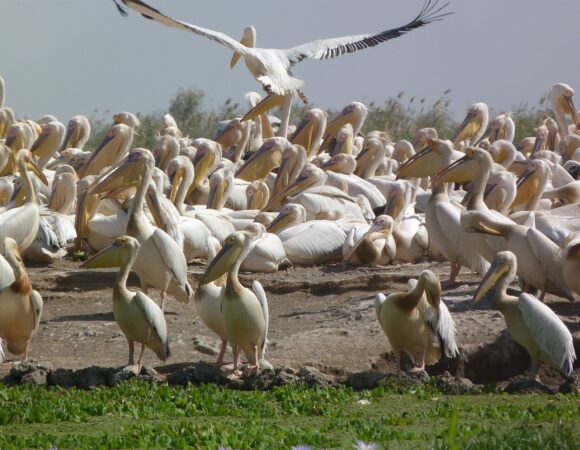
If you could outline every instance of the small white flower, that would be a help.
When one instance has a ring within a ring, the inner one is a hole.
[[[354,445],[355,450],[377,450],[377,445],[373,443],[366,443],[360,440],[356,442],[355,447]]]

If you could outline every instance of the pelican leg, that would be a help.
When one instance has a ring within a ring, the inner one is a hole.
[[[218,358],[216,363],[218,367],[221,367],[223,365],[223,361],[225,353],[227,349],[227,341],[223,340],[221,342],[220,351],[218,355]]]
[[[289,93],[284,95],[284,103],[282,111],[281,121],[277,136],[286,138],[288,134],[288,130],[290,117],[291,108],[293,99],[293,93]]]
[[[166,298],[167,295],[165,291],[162,291],[161,294],[161,308],[162,312],[165,312],[165,308]]]
[[[234,372],[237,372],[240,361],[240,348],[236,345],[237,346],[233,346],[232,350],[233,350],[234,361],[233,362],[233,368]]]
[[[30,340],[27,340],[26,342],[24,356],[23,361],[27,361],[28,359],[29,348]]]
[[[449,283],[454,284],[457,282],[457,278],[461,269],[461,264],[457,263],[451,263],[451,269],[450,274]]]
[[[128,365],[130,366],[134,365],[134,342],[132,341],[128,341],[129,349],[129,360]]]
[[[145,344],[141,344],[141,349],[139,357],[137,363],[137,376],[140,373],[142,365],[142,359],[144,352],[145,348]]]
[[[538,374],[540,366],[540,362],[537,358],[532,358],[532,362],[530,370],[530,379],[535,381],[539,383],[541,383],[541,381]]]

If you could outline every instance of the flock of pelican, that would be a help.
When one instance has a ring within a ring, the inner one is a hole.
[[[255,29],[247,29],[241,44],[223,34],[172,19],[139,0],[120,0],[151,20],[205,37],[233,49],[232,68],[240,56],[268,94],[263,100],[258,93],[248,93],[249,113],[223,123],[213,139],[184,137],[174,119],[167,113],[153,149],[132,148],[132,140],[141,123],[136,115],[126,112],[115,114],[110,128],[96,150],[84,149],[91,134],[90,122],[85,116],[74,116],[66,126],[50,115],[35,121],[17,119],[10,108],[4,106],[4,82],[0,76],[0,335],[0,361],[4,360],[4,348],[27,359],[30,340],[39,325],[43,303],[40,294],[33,290],[23,260],[53,264],[73,250],[87,249],[95,255],[81,265],[85,269],[120,267],[113,289],[113,314],[129,344],[129,367],[139,373],[146,346],[164,361],[171,355],[164,312],[168,298],[185,304],[192,300],[203,323],[220,339],[221,347],[217,363],[233,376],[244,376],[266,366],[269,320],[267,296],[259,281],[246,288],[238,277],[239,271],[275,272],[293,265],[343,264],[380,266],[417,263],[429,259],[450,262],[450,283],[457,282],[462,266],[483,278],[472,300],[478,302],[494,287],[493,304],[503,315],[511,336],[529,352],[532,361],[531,378],[536,378],[542,362],[569,376],[576,356],[570,331],[543,300],[546,292],[573,301],[580,291],[577,275],[580,264],[580,120],[573,101],[574,89],[563,83],[553,85],[550,95],[554,118],[546,118],[531,136],[514,145],[516,125],[508,112],[490,121],[486,103],[475,103],[451,139],[442,139],[435,128],[420,129],[411,141],[392,142],[386,131],[362,132],[368,110],[363,103],[353,102],[332,120],[320,108],[309,109],[295,127],[289,123],[289,108],[294,95],[301,95],[302,82],[292,77],[289,69],[305,58],[325,59],[373,46],[446,16],[436,2],[428,1],[417,17],[407,25],[377,34],[317,41],[287,50],[255,49]],[[426,269],[417,280],[409,280],[408,291],[376,295],[376,316],[395,353],[408,352],[419,371],[443,357],[459,355],[453,318],[444,302],[438,275]],[[197,286],[188,283],[188,263],[204,260],[208,264]],[[138,275],[142,291],[130,291],[126,284],[131,270]],[[518,298],[508,294],[508,288],[517,275],[522,290]],[[283,120],[274,121],[268,111],[282,105]],[[223,365],[228,343],[233,351],[233,366]],[[151,289],[160,291],[159,305],[148,296]],[[142,345],[135,364],[134,343]],[[241,365],[241,350],[249,364]]]

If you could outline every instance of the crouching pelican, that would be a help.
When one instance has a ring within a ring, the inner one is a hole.
[[[234,232],[227,237],[221,250],[211,262],[199,282],[200,286],[210,283],[227,273],[227,281],[221,289],[218,300],[221,304],[221,309],[223,316],[223,323],[227,340],[232,346],[234,357],[234,375],[239,375],[238,369],[239,363],[240,349],[244,351],[249,363],[254,366],[255,370],[259,372],[260,360],[265,353],[269,321],[269,316],[267,300],[264,290],[258,281],[254,281],[251,290],[243,286],[238,279],[238,272],[243,261],[253,248],[257,240],[261,237],[261,233],[255,234],[249,230]]]
[[[170,351],[167,334],[167,326],[163,312],[155,302],[142,292],[130,292],[127,287],[127,280],[132,267],[135,263],[140,245],[136,239],[128,236],[123,236],[116,239],[114,244],[100,252],[80,266],[87,269],[120,267],[113,290],[113,311],[115,319],[127,339],[129,347],[129,365],[136,374],[140,373],[143,354],[146,346],[154,351],[158,358],[165,362],[170,355]],[[135,368],[134,362],[134,342],[141,343],[141,351]]]
[[[478,303],[491,288],[496,287],[494,297],[494,307],[503,314],[507,327],[515,341],[524,347],[528,352],[532,361],[530,378],[539,382],[538,372],[541,362],[546,363],[566,376],[570,375],[573,369],[573,364],[576,357],[571,333],[553,311],[535,297],[529,294],[523,293],[518,297],[507,295],[507,288],[516,276],[517,268],[517,260],[515,254],[509,251],[504,251],[498,253],[489,270],[482,280],[473,298],[473,304]]]
[[[12,238],[5,238],[4,243],[6,260],[12,269],[15,280],[0,291],[0,364],[3,360],[2,340],[6,342],[8,351],[16,355],[24,355],[24,361],[28,358],[29,343],[32,336],[38,328],[43,308],[43,301],[39,293],[32,289],[30,281],[18,249],[18,244]]]
[[[443,353],[450,358],[457,356],[459,351],[455,342],[455,326],[452,318],[445,304],[441,299],[441,288],[438,276],[426,269],[420,275],[418,280],[410,279],[408,285],[409,291],[390,294],[387,298],[382,294],[378,294],[375,299],[375,309],[378,320],[390,343],[395,354],[399,357],[401,351],[407,352],[419,366],[411,370],[414,372],[423,371],[426,364],[432,364],[438,361]]]

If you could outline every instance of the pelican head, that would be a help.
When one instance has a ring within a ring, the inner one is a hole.
[[[516,184],[517,190],[516,196],[512,204],[512,209],[522,204],[527,205],[530,203],[531,199],[543,190],[543,186],[547,180],[550,170],[547,162],[541,159],[535,159],[524,162],[525,168],[523,173],[519,178]]]
[[[322,169],[312,164],[306,164],[295,181],[289,185],[275,196],[268,204],[265,209],[269,210],[278,206],[286,197],[291,196],[311,187],[323,185],[326,179],[326,175]]]
[[[111,193],[122,190],[126,188],[136,186],[140,181],[146,168],[153,170],[155,162],[153,155],[148,149],[134,149],[121,161],[116,165],[110,168],[90,190],[91,194]]]
[[[342,127],[348,123],[353,127],[353,135],[356,135],[361,129],[368,114],[368,110],[366,106],[359,102],[352,102],[346,106],[338,116],[327,124],[326,131],[326,135],[331,136],[335,136]]]
[[[264,181],[260,180],[256,180],[249,185],[246,189],[246,194],[248,209],[253,210],[259,210],[266,206],[269,200],[270,194],[268,186]]]
[[[334,140],[330,147],[329,152],[331,156],[342,154],[346,154],[350,155],[352,154],[354,138],[353,127],[349,122],[340,128],[337,132]]]
[[[491,156],[487,151],[475,148],[476,147],[468,147],[465,151],[465,156],[457,160],[430,179],[432,186],[438,186],[444,183],[452,182],[461,183],[465,183],[469,181],[473,181],[477,174],[480,168],[480,163],[486,159],[490,166],[493,164]]]
[[[80,267],[86,269],[110,268],[126,266],[131,259],[135,258],[140,245],[138,241],[134,238],[129,236],[122,236],[117,238],[112,245],[104,249],[82,264]]]
[[[67,132],[61,147],[60,151],[70,148],[77,148],[82,149],[88,140],[90,135],[91,128],[90,123],[87,117],[82,115],[77,115],[70,119],[67,126]]]
[[[214,140],[220,144],[224,148],[228,148],[237,145],[242,139],[244,132],[244,127],[247,126],[247,122],[242,122],[240,118],[235,118],[230,120],[222,131],[216,136]]]
[[[327,113],[321,109],[315,108],[307,111],[304,115],[302,120],[292,135],[290,140],[293,144],[302,146],[310,153],[318,148],[326,128],[327,122]]]
[[[574,91],[569,85],[562,83],[557,83],[553,85],[550,95],[550,98],[552,103],[552,107],[557,114],[562,115],[569,114],[572,118],[573,123],[575,124],[577,129],[580,129],[580,117],[573,101]],[[561,131],[567,131],[566,129]]]
[[[65,126],[59,122],[53,121],[44,125],[40,134],[32,145],[30,149],[34,156],[40,159],[50,157],[61,145],[65,132]]]
[[[472,304],[473,305],[480,301],[490,289],[497,285],[499,281],[506,277],[510,280],[514,278],[517,270],[517,261],[515,255],[509,251],[502,251],[497,254],[490,267],[478,287],[473,297]]]
[[[420,283],[423,285],[424,291],[428,301],[432,306],[438,307],[441,300],[441,287],[439,277],[435,273],[430,270],[423,270],[419,276],[418,281]]]
[[[91,155],[81,172],[82,176],[92,175],[100,173],[106,167],[121,157],[129,148],[132,142],[133,136],[133,129],[124,124],[118,124],[112,126],[107,132],[100,144]]]
[[[452,140],[455,145],[457,145],[464,140],[469,138],[473,138],[477,136],[481,137],[482,133],[481,130],[485,131],[487,127],[489,118],[489,111],[487,105],[484,103],[474,103],[468,110],[468,112],[464,120],[454,134]],[[477,144],[477,142],[473,142],[473,144]]]
[[[355,158],[351,155],[342,153],[338,153],[333,156],[326,162],[320,167],[324,170],[329,170],[338,173],[349,175],[353,173],[356,167],[357,163]]]
[[[438,139],[438,131],[434,128],[422,128],[416,132],[411,142],[415,149],[421,149],[425,147],[429,139]]]
[[[113,115],[113,120],[114,124],[124,124],[134,129],[138,128],[140,125],[140,119],[134,114],[130,112],[121,112]]]
[[[549,131],[546,125],[542,125],[535,129],[535,143],[532,152],[534,154],[539,151],[546,149],[546,145],[549,139]]]
[[[307,214],[305,209],[302,205],[296,204],[289,204],[284,206],[274,220],[267,226],[267,231],[271,233],[276,233],[291,226],[306,222],[306,218]]]
[[[273,190],[273,194],[276,195],[285,188],[297,178],[305,165],[307,158],[306,150],[302,146],[296,145],[292,145],[292,146],[285,148],[282,154],[281,160]]]
[[[273,137],[266,140],[263,144],[244,164],[236,173],[236,177],[246,181],[252,181],[266,177],[268,173],[281,164],[282,154],[286,149],[292,147],[289,141],[283,137]]]
[[[441,170],[451,163],[454,158],[453,148],[450,142],[437,139],[428,139],[425,148],[403,163],[396,172],[398,178],[423,178],[434,174]]]
[[[353,247],[343,259],[344,262],[348,262],[357,252],[365,240],[369,239],[373,240],[378,237],[384,239],[391,234],[394,226],[394,221],[392,217],[387,215],[381,215],[376,217],[372,224],[367,231],[357,243]],[[360,258],[366,260],[372,263],[373,257],[369,260],[368,256],[367,258]]]
[[[9,127],[7,131],[6,138],[4,144],[9,147],[14,151],[17,151],[21,149],[26,147],[27,136],[30,132],[29,127],[25,123],[21,122],[16,122]]]
[[[495,163],[499,164],[508,169],[516,159],[517,155],[517,150],[514,145],[510,142],[506,140],[502,139],[498,139],[493,142],[488,148],[487,150],[492,157]]]
[[[222,156],[222,148],[220,144],[214,141],[207,139],[199,139],[194,142],[197,151],[193,162],[195,171],[193,182],[188,193],[191,194],[196,188],[200,186],[207,177],[219,166]]]
[[[220,210],[224,205],[227,200],[232,193],[235,187],[233,174],[229,170],[219,169],[212,174],[209,179],[210,189],[207,204],[207,208],[210,209]]]
[[[175,203],[179,192],[182,188],[187,190],[193,181],[194,175],[194,167],[192,161],[186,156],[181,155],[171,160],[167,166],[167,173],[171,185],[170,202]]]
[[[172,136],[165,135],[159,137],[153,147],[152,152],[156,162],[156,166],[163,170],[166,170],[168,163],[179,155],[180,151],[180,147],[178,139]]]
[[[251,48],[255,48],[257,41],[257,34],[256,30],[254,26],[249,26],[244,29],[243,36],[240,42],[246,47]],[[241,56],[241,53],[235,52],[232,57],[230,64],[230,68],[234,68]]]
[[[18,150],[16,157],[16,164],[20,171],[29,170],[37,176],[45,186],[48,186],[48,181],[45,176],[41,169],[37,166],[36,161],[34,157],[30,151],[25,149]]]
[[[405,209],[409,203],[413,194],[412,190],[416,187],[406,180],[399,180],[393,184],[389,190],[387,196],[387,202],[385,210],[385,214],[393,218],[398,222],[402,217],[405,212]]]

